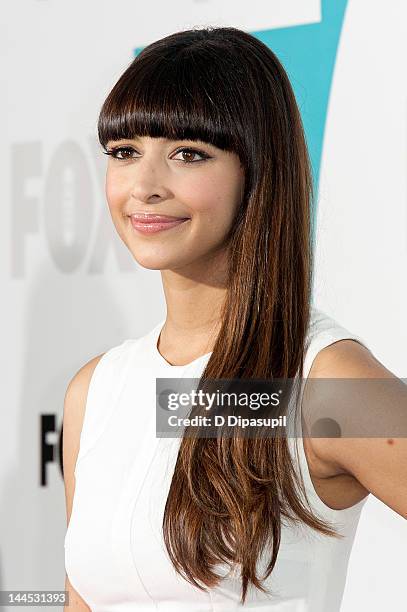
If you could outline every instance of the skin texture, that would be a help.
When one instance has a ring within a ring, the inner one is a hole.
[[[324,438],[309,438],[308,462],[313,465],[313,480],[319,495],[329,506],[338,509],[351,506],[370,492],[401,516],[407,519],[407,438],[388,438],[384,437],[368,438]],[[367,348],[352,340],[342,340],[327,347],[318,353],[310,372],[310,377],[323,378],[398,379],[395,375],[382,365]],[[390,405],[386,410],[389,421],[400,422],[400,431],[405,431],[407,412],[407,387],[406,392],[399,395],[398,405]],[[365,421],[367,429],[373,414],[366,410],[358,412],[358,418]],[[327,402],[329,406],[330,397],[326,397]]]
[[[148,269],[160,270],[167,307],[167,320],[160,337],[160,350],[173,365],[187,363],[199,355],[210,351],[212,338],[218,327],[221,307],[226,289],[226,256],[224,241],[242,197],[244,186],[244,170],[237,155],[202,142],[183,140],[178,141],[144,137],[137,140],[116,141],[107,143],[108,148],[120,146],[132,147],[132,151],[118,154],[126,159],[108,158],[106,178],[106,195],[112,219],[119,235],[139,264]],[[128,216],[128,212],[147,212],[191,218],[186,224],[155,234],[143,235],[134,230]],[[200,155],[179,151],[180,147],[195,147],[211,157],[202,161]]]

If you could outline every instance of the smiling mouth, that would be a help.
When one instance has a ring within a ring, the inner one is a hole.
[[[164,230],[168,230],[179,226],[190,220],[190,218],[181,218],[158,215],[143,216],[135,215],[129,215],[132,227],[139,233],[148,234],[156,233]]]
[[[128,215],[131,219],[137,222],[142,223],[164,223],[185,220],[190,218],[188,217],[181,217],[166,215],[155,214],[149,213],[134,213],[129,215]]]

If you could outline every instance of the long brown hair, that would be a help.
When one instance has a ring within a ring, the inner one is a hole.
[[[245,191],[226,241],[229,257],[229,279],[221,326],[212,354],[201,377],[199,387],[207,379],[262,378],[291,378],[303,373],[306,336],[310,317],[312,281],[312,214],[313,190],[310,163],[301,118],[287,74],[274,53],[254,36],[233,27],[207,27],[178,32],[150,44],[129,65],[104,101],[98,121],[99,141],[106,150],[107,141],[143,136],[201,140],[237,154],[245,169]],[[243,604],[250,583],[267,593],[257,574],[256,563],[266,546],[271,545],[271,556],[264,579],[270,574],[275,564],[280,544],[282,518],[303,523],[324,534],[339,537],[333,528],[312,514],[301,475],[296,472],[286,438],[201,438],[184,436],[181,442],[163,518],[163,536],[171,561],[178,572],[199,589],[216,586],[221,578],[213,571],[218,562],[241,566]]]

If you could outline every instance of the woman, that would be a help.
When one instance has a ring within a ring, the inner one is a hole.
[[[305,377],[312,378],[395,377],[365,348],[363,340],[311,305],[312,267],[311,238],[312,185],[309,160],[300,116],[287,75],[275,55],[255,37],[234,28],[207,28],[175,33],[146,47],[121,76],[103,104],[98,122],[99,139],[108,159],[105,191],[116,231],[139,264],[148,269],[161,271],[168,317],[142,338],[130,339],[83,365],[67,388],[64,411],[64,469],[68,522],[65,546],[69,610],[119,611],[130,610],[234,610],[240,607],[293,611],[332,612],[339,610],[353,538],[363,504],[371,491],[399,514],[407,515],[407,503],[402,480],[402,444],[385,447],[383,440],[300,438],[296,455],[291,438],[155,438],[155,379],[160,378],[263,379]]]

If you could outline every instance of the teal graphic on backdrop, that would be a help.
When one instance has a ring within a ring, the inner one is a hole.
[[[283,65],[289,77],[300,109],[305,131],[312,165],[313,179],[315,187],[315,203],[317,200],[321,157],[328,104],[338,45],[347,4],[347,0],[321,0],[321,21],[317,23],[249,32],[273,50]],[[139,47],[134,49],[135,57],[144,47]],[[312,214],[316,216],[316,205]]]

